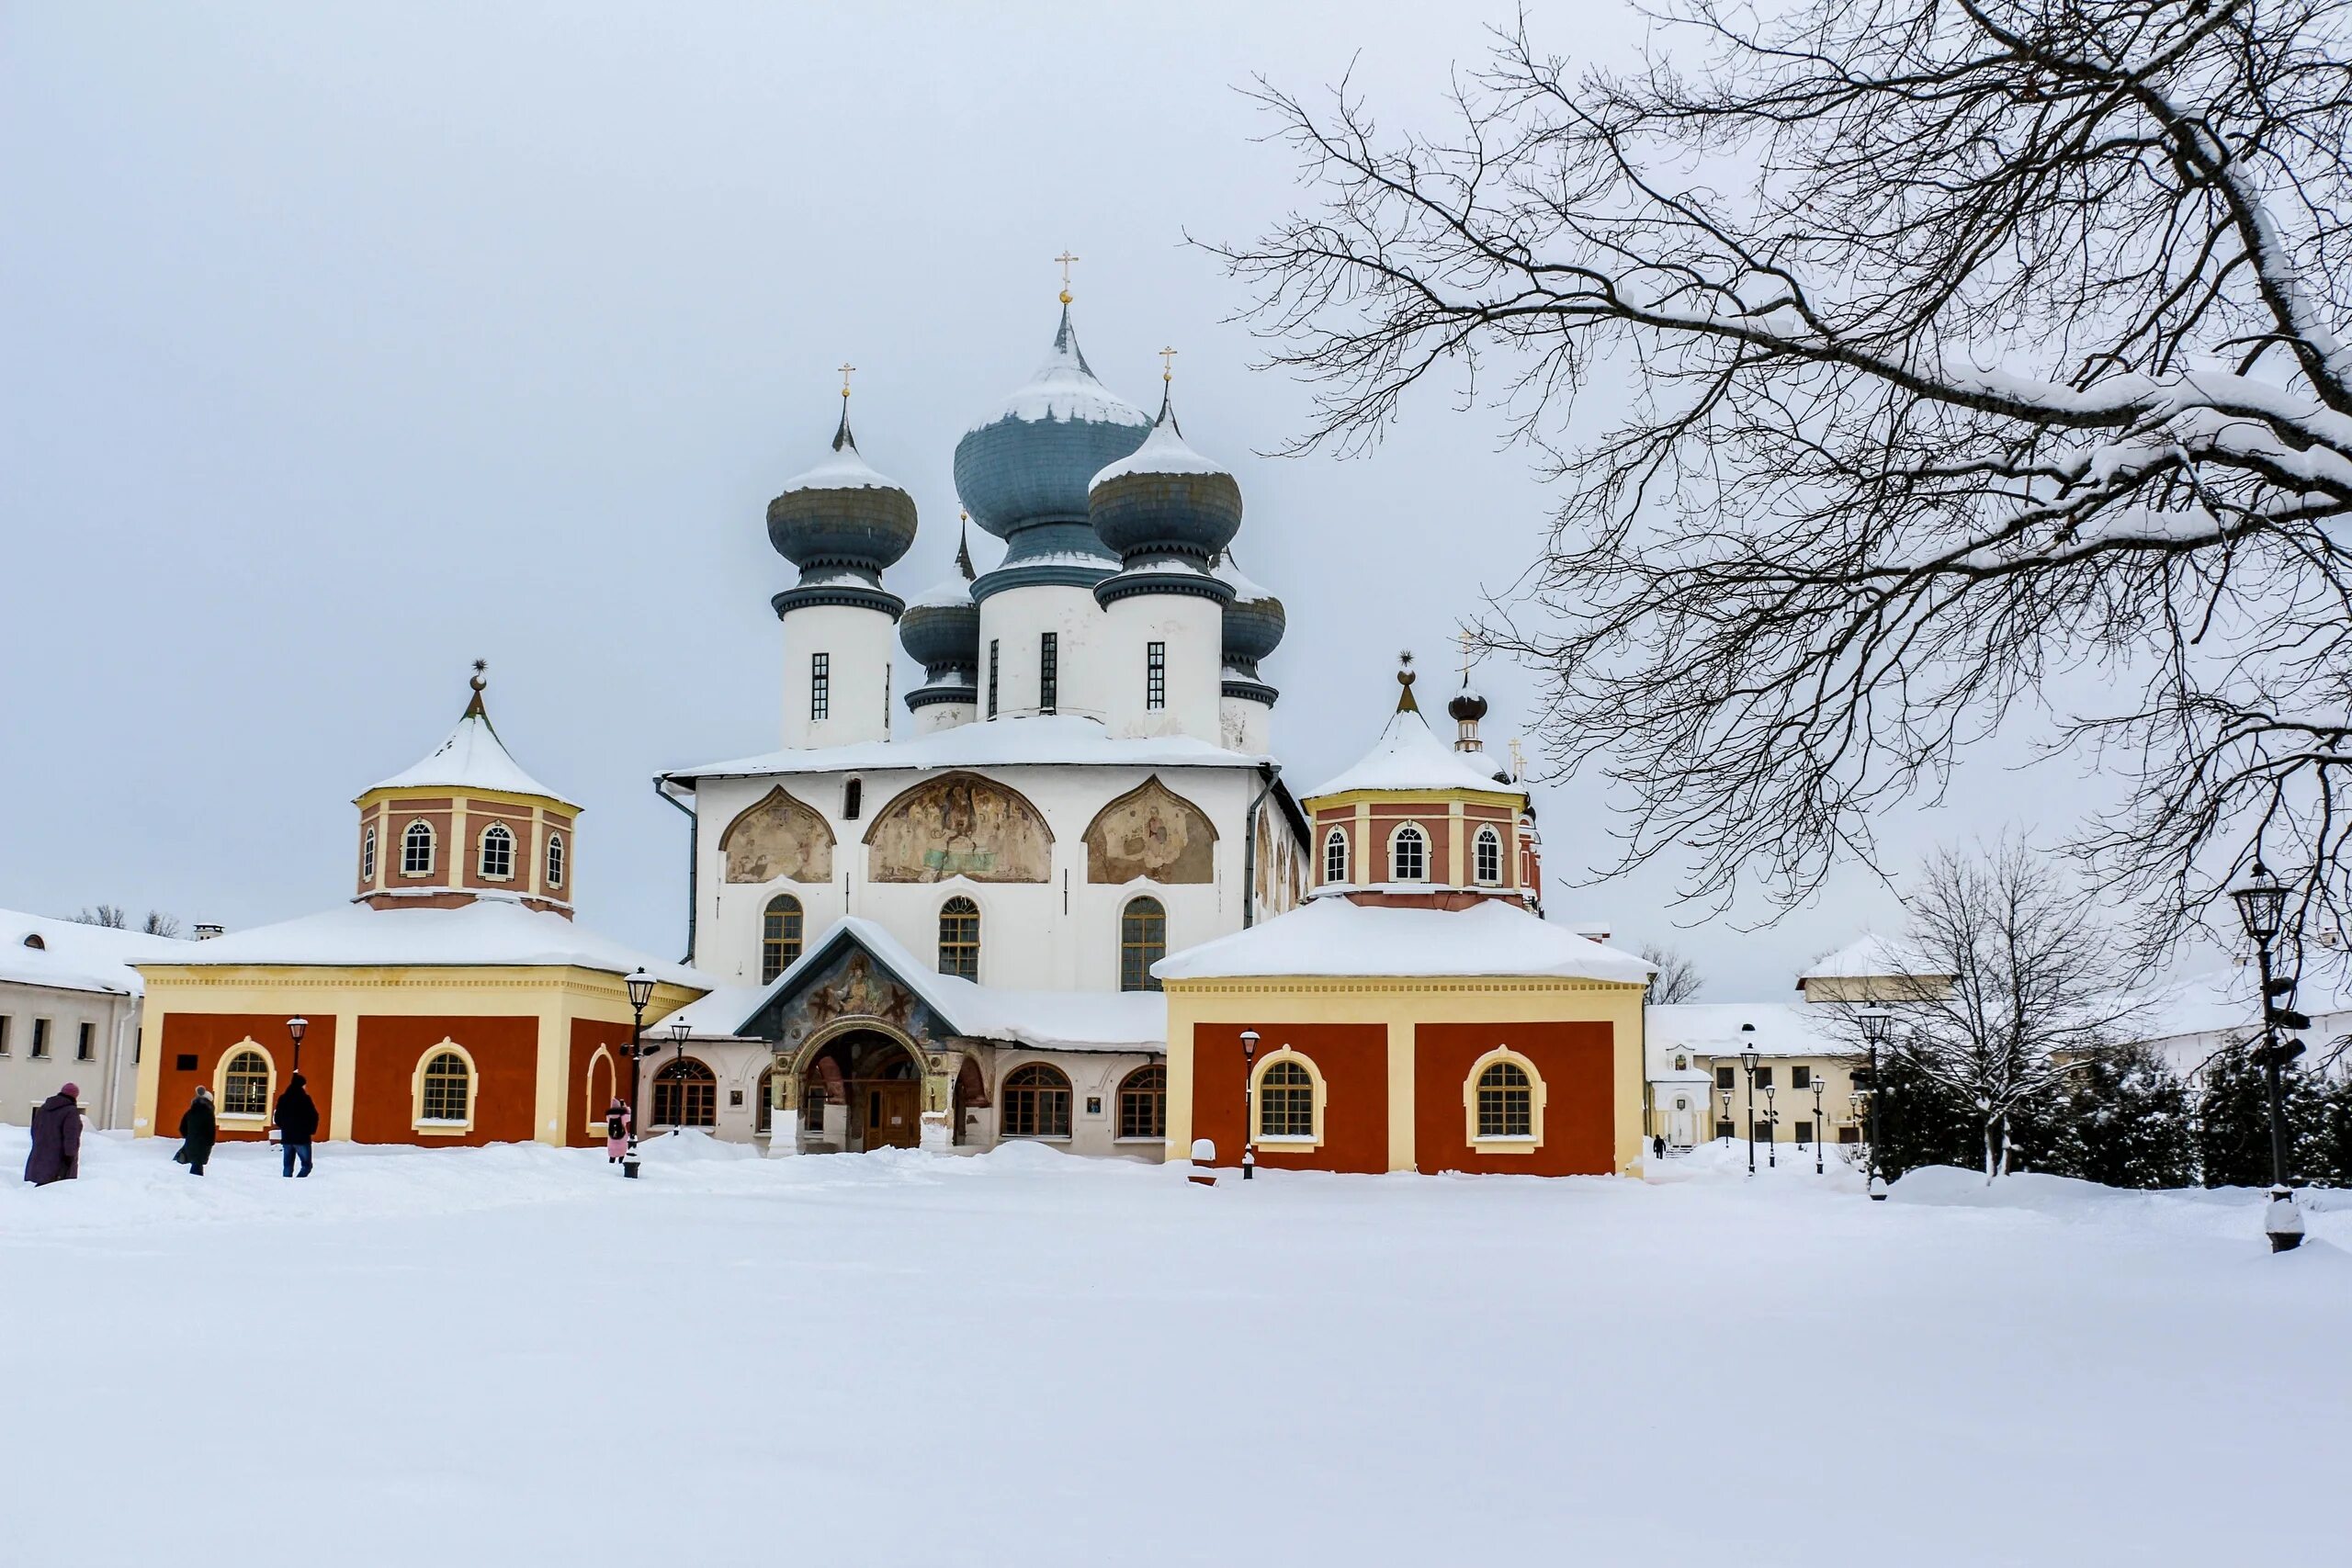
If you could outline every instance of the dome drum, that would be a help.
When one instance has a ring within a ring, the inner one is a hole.
[[[1228,670],[1222,682],[1221,693],[1223,697],[1258,703],[1271,709],[1279,698],[1277,689],[1261,681],[1237,678],[1238,671]]]
[[[837,605],[876,610],[896,620],[904,610],[904,600],[886,590],[854,579],[808,581],[806,572],[802,584],[775,593],[771,599],[772,608],[780,619],[794,610],[821,605]]]
[[[1104,608],[1123,599],[1147,594],[1197,596],[1210,600],[1223,608],[1230,604],[1233,592],[1232,587],[1201,570],[1172,564],[1127,570],[1101,581],[1092,588],[1097,604]]]

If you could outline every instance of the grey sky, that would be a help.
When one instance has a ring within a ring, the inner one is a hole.
[[[582,917],[602,931],[668,953],[683,943],[684,821],[651,795],[652,772],[775,744],[781,637],[765,600],[790,573],[764,540],[763,504],[831,434],[837,363],[854,361],[862,448],[917,496],[922,534],[890,581],[911,592],[944,575],[955,547],[952,445],[1041,358],[1054,325],[1055,253],[1075,248],[1080,332],[1097,371],[1136,402],[1153,399],[1159,345],[1173,343],[1188,437],[1240,468],[1248,511],[1237,554],[1290,608],[1275,740],[1295,783],[1336,772],[1372,740],[1393,697],[1393,653],[1407,644],[1450,686],[1453,625],[1537,547],[1549,503],[1526,458],[1436,390],[1369,460],[1251,460],[1298,427],[1303,394],[1251,363],[1238,289],[1182,236],[1247,235],[1298,198],[1288,157],[1234,89],[1254,71],[1306,89],[1349,66],[1389,121],[1438,115],[1448,61],[1474,56],[1496,8],[1268,4],[1147,6],[5,6],[0,31],[0,503],[8,601],[0,630],[0,904],[62,914],[102,899],[243,926],[321,908],[348,894],[355,793],[421,755],[458,716],[469,659],[492,660],[491,712],[523,764],[582,802]],[[1861,874],[1776,930],[1675,931],[1666,872],[1579,891],[1566,878],[1608,850],[1599,792],[1539,789],[1555,914],[1673,942],[1700,960],[1713,998],[1782,997],[1797,964],[1891,915],[1886,895]],[[2018,816],[2016,785],[1996,778],[1949,807],[1886,824],[1897,851]],[[1608,50],[1636,35],[1629,16],[1578,5],[1537,18],[1562,46]],[[1528,680],[1484,669],[1497,750],[1526,721]]]

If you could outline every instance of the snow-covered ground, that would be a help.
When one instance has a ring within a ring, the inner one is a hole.
[[[896,1153],[763,1162],[706,1142],[659,1151],[638,1184],[618,1181],[597,1154],[515,1147],[423,1153],[328,1145],[310,1182],[281,1181],[259,1148],[227,1148],[201,1181],[169,1163],[169,1143],[91,1139],[81,1181],[39,1190],[0,1182],[0,1560],[11,1563],[726,1563],[1008,1564],[1611,1562],[2192,1563],[2343,1561],[2352,1437],[2352,1207],[2314,1213],[2311,1245],[2282,1258],[2263,1249],[2254,1194],[2124,1196],[2053,1179],[1922,1172],[1879,1206],[1804,1165],[1743,1180],[1744,1145],[1667,1163],[1656,1181],[1272,1176],[1204,1191],[1171,1171],[1014,1147],[972,1160]],[[24,1134],[3,1129],[0,1159],[20,1168]]]

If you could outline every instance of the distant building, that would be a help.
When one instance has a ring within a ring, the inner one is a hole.
[[[490,724],[478,672],[465,713],[445,740],[416,765],[359,795],[352,901],[333,910],[147,954],[137,963],[145,984],[147,1043],[138,1068],[137,1132],[170,1136],[198,1086],[211,1088],[224,1140],[265,1138],[276,1100],[296,1070],[303,1072],[328,1140],[445,1145],[514,1141],[585,1145],[600,1140],[606,1106],[626,1085],[632,1020],[624,977],[641,968],[656,980],[649,1022],[711,988],[689,971],[578,930],[571,918],[578,874],[577,807],[520,769]]]
[[[90,1125],[105,1130],[126,1127],[131,1122],[140,1042],[142,982],[133,964],[142,957],[187,945],[173,939],[0,909],[0,1122],[25,1125],[33,1108],[72,1081]]]

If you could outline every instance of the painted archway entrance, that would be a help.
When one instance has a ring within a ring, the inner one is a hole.
[[[802,1068],[801,1102],[805,1109],[822,1105],[821,1123],[830,1134],[836,1123],[832,1108],[839,1107],[843,1148],[850,1151],[920,1146],[923,1083],[922,1063],[904,1042],[878,1031],[859,1029],[839,1033],[818,1046]]]

